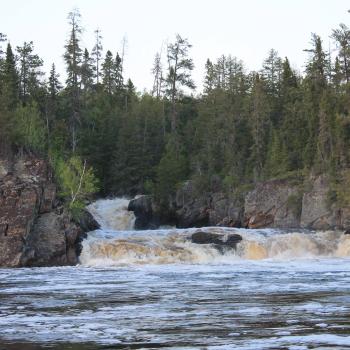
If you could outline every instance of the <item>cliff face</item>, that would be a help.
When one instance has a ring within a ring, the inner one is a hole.
[[[9,158],[0,158],[0,266],[11,267],[34,266],[72,265],[77,263],[77,248],[79,240],[83,232],[80,227],[71,221],[69,216],[60,206],[56,196],[56,189],[49,166],[45,161],[29,155]]]
[[[279,228],[303,228],[319,230],[336,229],[350,229],[350,208],[341,208],[328,204],[328,194],[330,185],[325,175],[309,178],[307,189],[303,189],[292,180],[272,180],[259,183],[250,191],[245,194],[243,202],[233,196],[219,192],[198,194],[193,189],[193,184],[189,180],[178,190],[175,199],[168,205],[178,227],[223,226],[258,228],[270,227]],[[133,201],[132,207],[138,205],[136,216],[143,214],[142,197]],[[153,215],[150,211],[151,207],[156,209],[155,205],[150,204],[148,198],[147,217],[154,221],[153,218],[158,215],[157,210],[153,210]]]

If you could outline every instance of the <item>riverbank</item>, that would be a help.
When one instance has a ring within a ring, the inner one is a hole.
[[[5,157],[0,157],[0,266],[12,267],[35,266],[52,266],[73,265],[77,264],[80,251],[80,243],[84,237],[84,233],[98,228],[97,224],[88,212],[84,212],[79,221],[74,221],[71,216],[65,209],[63,204],[58,195],[58,190],[49,164],[42,158],[29,154],[16,154],[10,153]]]
[[[185,182],[166,202],[161,205],[151,196],[141,196],[131,201],[129,207],[136,215],[135,228],[140,229],[156,228],[160,225],[171,223],[180,228],[212,226],[241,227],[256,229],[261,228],[292,228],[316,230],[348,230],[350,226],[350,208],[332,200],[333,187],[329,177],[325,175],[319,175],[301,179],[296,178],[274,179],[258,183],[243,190],[200,192],[192,181]]]

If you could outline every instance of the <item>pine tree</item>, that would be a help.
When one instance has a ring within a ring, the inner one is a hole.
[[[152,96],[155,96],[156,98],[160,98],[163,91],[163,72],[161,60],[161,55],[160,53],[156,53],[154,60],[154,64],[152,70],[152,72],[154,79],[152,91]]]
[[[99,84],[102,73],[100,67],[100,62],[102,58],[102,49],[103,49],[101,40],[102,40],[101,32],[98,28],[95,31],[95,44],[93,48],[91,56],[93,57],[94,69],[94,76],[96,80],[96,84]]]
[[[252,134],[253,138],[252,155],[253,159],[254,177],[256,181],[261,177],[264,166],[265,159],[267,147],[267,137],[269,134],[269,128],[270,124],[269,115],[269,108],[267,96],[265,92],[265,88],[263,82],[257,73],[254,79],[254,84],[252,90],[252,108],[251,112]]]
[[[307,130],[308,134],[304,151],[304,160],[305,164],[308,168],[312,168],[316,160],[315,154],[317,154],[317,141],[319,126],[320,102],[325,90],[327,89],[327,79],[326,72],[328,64],[326,53],[323,50],[321,38],[317,34],[312,34],[312,48],[304,51],[309,52],[310,56],[306,68],[306,76],[303,82],[304,93],[303,94],[304,99],[303,106],[305,115],[307,115]]]
[[[207,59],[205,66],[205,71],[206,73],[204,81],[204,90],[203,90],[205,94],[210,94],[214,88],[215,86],[215,75],[214,66],[210,59]]]
[[[114,72],[116,84],[116,91],[120,93],[123,90],[124,86],[123,71],[122,60],[118,53],[117,53],[114,64]]]
[[[51,134],[53,126],[56,116],[58,106],[58,95],[62,87],[61,83],[59,81],[59,75],[56,71],[55,63],[54,65],[53,63],[50,72],[50,74],[47,85],[48,94],[47,98],[46,111],[46,124],[48,144],[49,150],[51,146]]]
[[[43,62],[37,54],[33,54],[34,47],[33,46],[33,42],[24,42],[23,46],[18,46],[17,51],[19,55],[19,66],[20,64],[19,75],[20,98],[23,103],[25,103],[30,95],[34,95],[36,90],[40,85],[40,78],[43,74],[40,70],[43,64]]]
[[[19,80],[18,73],[16,68],[16,64],[15,57],[12,50],[10,43],[8,43],[6,52],[6,56],[4,64],[3,75],[3,83],[2,100],[2,104],[6,110],[14,110],[18,102],[19,98]]]
[[[215,66],[215,70],[217,78],[217,87],[222,89],[226,89],[227,79],[227,72],[226,67],[227,69],[226,61],[226,57],[227,56],[223,55],[217,60],[217,62]]]
[[[64,57],[66,62],[67,78],[66,82],[68,91],[70,96],[71,110],[70,123],[71,143],[72,152],[75,153],[78,141],[77,134],[77,126],[80,121],[80,92],[81,72],[82,54],[82,50],[80,47],[80,37],[82,30],[80,23],[80,19],[81,15],[76,8],[74,11],[69,13],[68,17],[70,28],[71,28],[69,40],[65,46],[66,51]]]
[[[311,43],[313,48],[304,50],[310,54],[310,57],[306,67],[307,76],[310,80],[318,94],[326,85],[327,81],[326,76],[326,72],[328,63],[327,56],[323,49],[322,44],[322,40],[317,34],[313,33]]]
[[[134,85],[131,79],[129,78],[125,87],[125,112],[128,112],[129,109],[132,104],[133,99],[136,97],[136,90]]]
[[[54,62],[51,67],[50,74],[48,82],[48,89],[49,95],[52,101],[56,101],[58,96],[59,91],[62,89],[62,86],[60,82],[59,81],[59,75],[56,71],[56,68]]]
[[[332,131],[334,128],[334,118],[332,110],[333,109],[330,100],[331,95],[330,92],[324,92],[320,102],[319,115],[319,123],[317,143],[317,154],[323,171],[327,171],[329,166],[331,165],[330,163],[333,151],[333,138]]]
[[[4,63],[5,61],[4,56],[4,52],[2,49],[2,42],[5,42],[6,40],[6,35],[0,33],[0,95],[1,97],[3,86],[2,88],[3,81],[2,83],[4,71]]]
[[[0,34],[0,59],[1,61],[3,54],[4,56],[4,51],[2,49],[1,43],[6,41],[7,38],[5,34],[1,33]]]
[[[188,57],[188,51],[193,46],[189,44],[188,40],[183,38],[177,33],[175,42],[168,45],[167,51],[168,65],[168,73],[166,79],[167,89],[167,93],[170,99],[172,107],[171,116],[171,130],[173,135],[176,135],[177,123],[177,118],[176,103],[182,87],[186,87],[193,90],[195,87],[193,80],[191,78],[191,72],[194,67],[193,60]]]
[[[81,67],[81,87],[83,92],[84,100],[86,100],[87,95],[90,90],[91,92],[93,85],[93,77],[94,77],[92,61],[89,54],[88,50],[85,48],[82,62]]]
[[[104,61],[102,65],[102,83],[105,91],[110,95],[114,92],[116,85],[116,79],[115,75],[114,62],[112,53],[108,50],[105,57]]]
[[[338,56],[337,56],[335,60],[335,62],[332,77],[332,82],[336,92],[339,93],[340,93],[341,89],[341,86],[343,78],[343,74]]]
[[[335,40],[339,50],[338,62],[343,74],[343,78],[348,84],[350,79],[350,31],[348,27],[344,24],[340,24],[339,29],[333,30],[332,37]]]
[[[264,60],[263,65],[262,75],[266,81],[266,87],[267,91],[271,96],[278,97],[280,89],[282,70],[282,61],[278,54],[277,50],[271,49],[269,52],[268,57]]]
[[[244,94],[245,90],[245,80],[243,62],[239,60],[235,57],[229,55],[226,59],[226,76],[227,82],[226,84],[228,91],[232,97]]]

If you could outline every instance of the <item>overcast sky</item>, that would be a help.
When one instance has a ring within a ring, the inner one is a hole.
[[[194,77],[198,86],[202,83],[206,58],[214,60],[223,54],[231,54],[243,60],[250,71],[259,69],[270,48],[276,49],[282,57],[287,56],[295,68],[302,69],[307,55],[302,49],[308,48],[312,31],[323,37],[325,48],[329,47],[331,30],[342,22],[350,25],[350,15],[347,11],[350,7],[349,0],[166,0],[15,0],[7,1],[1,0],[0,32],[5,33],[13,46],[21,45],[25,41],[33,41],[37,52],[45,61],[45,70],[48,70],[53,61],[64,78],[63,47],[68,36],[67,14],[74,8],[80,8],[84,30],[82,44],[90,50],[93,46],[94,30],[98,27],[102,31],[104,52],[109,49],[114,53],[121,50],[121,43],[124,36],[128,39],[125,63],[126,76],[131,78],[139,90],[145,88],[150,89],[152,85],[151,69],[155,53],[168,41],[172,41],[177,33],[187,38],[193,46],[191,52],[195,65]]]

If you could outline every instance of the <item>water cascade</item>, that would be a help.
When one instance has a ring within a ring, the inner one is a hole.
[[[107,266],[137,264],[167,264],[171,263],[180,264],[229,264],[241,259],[259,260],[264,259],[285,259],[327,257],[350,257],[350,235],[345,235],[341,232],[331,231],[320,232],[302,231],[290,231],[271,229],[254,230],[231,228],[214,227],[183,229],[167,229],[140,231],[133,230],[135,218],[132,212],[127,211],[128,200],[120,198],[105,200],[100,200],[90,205],[88,209],[101,226],[101,229],[89,233],[87,238],[83,243],[83,248],[80,258],[81,264],[87,266]],[[226,239],[233,234],[239,234],[243,240],[237,244],[236,249],[224,246],[223,250],[212,244],[200,244],[192,243],[191,236],[198,231],[207,232],[219,235]]]

